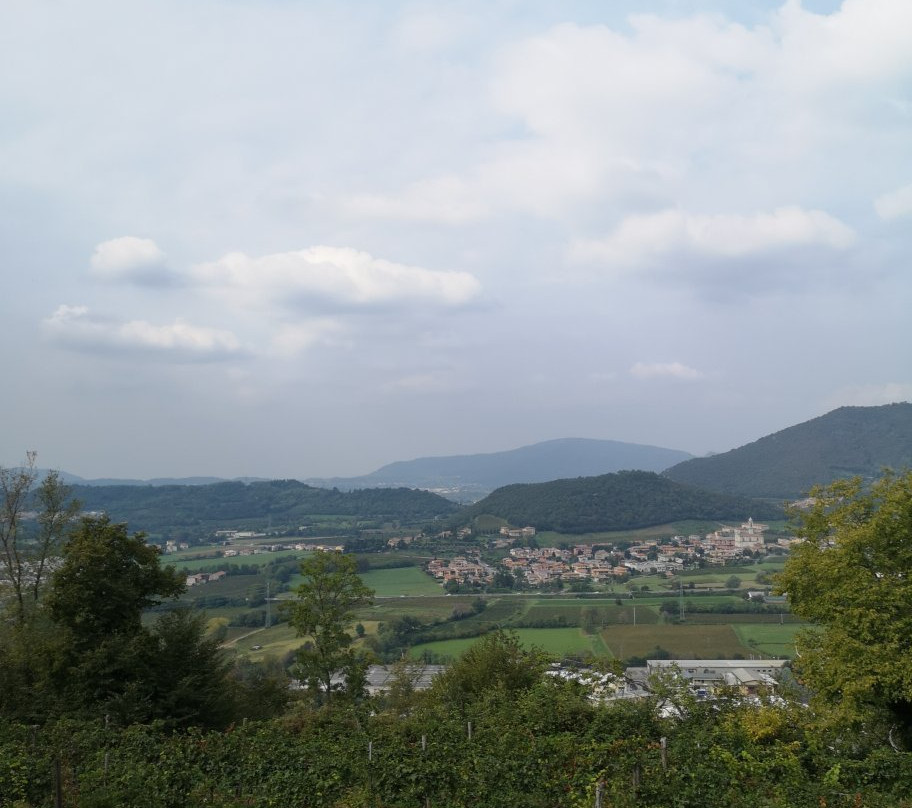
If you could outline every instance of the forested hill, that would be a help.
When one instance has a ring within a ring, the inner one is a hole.
[[[836,479],[855,476],[871,479],[879,477],[885,467],[901,470],[912,467],[912,403],[899,403],[874,407],[844,407],[812,420],[793,426],[731,451],[711,457],[692,459],[668,469],[665,474],[669,479],[714,491],[752,497],[795,499],[804,496],[813,485],[829,483]]]
[[[506,451],[478,454],[421,458],[391,463],[364,477],[308,481],[320,485],[336,485],[341,488],[395,485],[447,490],[448,494],[462,501],[474,501],[499,487],[515,483],[532,483],[571,477],[590,476],[630,469],[661,471],[690,457],[688,453],[677,450],[610,440],[566,438],[546,441]]]
[[[348,492],[316,488],[291,479],[251,483],[225,482],[209,485],[133,486],[73,486],[73,494],[87,511],[106,511],[114,521],[128,523],[131,529],[154,532],[171,527],[215,527],[245,520],[265,526],[270,519],[274,526],[305,524],[312,515],[354,516],[363,519],[377,519],[414,522],[452,514],[460,506],[431,492],[407,489],[371,489]]]
[[[537,529],[571,533],[633,529],[689,519],[745,520],[749,517],[765,520],[783,518],[781,509],[755,500],[709,492],[682,485],[652,472],[624,471],[594,477],[558,480],[545,483],[512,485],[500,488],[459,515],[467,521],[481,514],[491,514],[505,519],[517,526],[531,525]]]

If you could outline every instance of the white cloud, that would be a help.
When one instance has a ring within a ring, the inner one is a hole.
[[[93,275],[106,280],[125,280],[151,284],[155,284],[171,281],[172,275],[165,266],[166,256],[152,239],[125,236],[106,241],[97,245],[91,259],[90,264]]]
[[[862,82],[895,75],[912,68],[912,51],[910,47],[910,32],[912,28],[912,5],[905,0],[844,0],[838,10],[829,15],[815,14],[804,9],[800,0],[787,0],[779,11],[776,26],[781,37],[783,80],[790,79],[792,87],[814,85],[848,88],[846,82]]]
[[[278,303],[296,307],[315,302],[347,308],[395,307],[415,304],[438,307],[457,307],[467,305],[479,296],[481,286],[475,277],[466,272],[433,270],[391,262],[354,249],[323,246],[315,246],[299,251],[271,254],[256,258],[240,253],[232,253],[214,262],[199,265],[193,268],[192,275],[197,282],[244,305],[256,300],[268,304]]]
[[[912,382],[892,382],[879,385],[867,385],[846,387],[829,397],[828,406],[832,408],[843,406],[876,406],[893,403],[912,401]]]
[[[637,362],[630,368],[630,375],[637,379],[644,380],[660,378],[667,378],[684,381],[693,381],[705,378],[703,373],[679,362],[663,363],[649,363]]]
[[[831,215],[819,210],[807,210],[793,206],[748,216],[733,214],[700,215],[671,210],[653,214],[627,216],[613,233],[603,239],[578,240],[572,244],[570,254],[574,260],[595,261],[621,265],[634,265],[649,263],[670,253],[681,252],[728,258],[736,258],[789,247],[816,246],[832,249],[845,249],[855,241],[855,235],[852,229]]]
[[[155,325],[142,320],[121,321],[93,315],[86,306],[61,305],[42,325],[46,335],[60,346],[92,352],[97,351],[131,354],[142,353],[184,361],[216,360],[242,355],[244,351],[235,335],[229,331],[194,326],[180,320],[168,325]]]
[[[912,217],[912,183],[878,197],[875,201],[875,210],[881,218],[888,221],[904,217]]]

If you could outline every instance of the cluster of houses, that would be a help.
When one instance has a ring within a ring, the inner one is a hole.
[[[496,571],[494,567],[478,559],[472,560],[460,556],[450,559],[434,559],[428,563],[426,568],[428,573],[445,585],[448,581],[455,581],[459,583],[488,583],[492,581]]]
[[[525,546],[512,547],[499,566],[516,576],[521,576],[530,586],[540,586],[558,581],[569,583],[576,581],[613,582],[626,580],[632,574],[660,574],[671,575],[700,563],[722,564],[769,549],[763,537],[769,526],[749,520],[738,527],[726,526],[702,537],[697,535],[677,536],[665,541],[647,541],[621,550],[609,545],[581,544],[566,548],[540,548]],[[428,564],[427,572],[443,583],[454,580],[460,583],[491,583],[498,569],[476,558],[457,557],[452,559],[435,559]],[[535,532],[533,527],[517,528],[503,527],[500,533],[509,538],[531,538]],[[790,540],[779,540],[779,544],[788,544]]]
[[[191,574],[186,577],[186,586],[191,587],[197,585],[216,582],[221,580],[227,576],[227,571],[217,571],[209,573],[200,572],[202,573]]]

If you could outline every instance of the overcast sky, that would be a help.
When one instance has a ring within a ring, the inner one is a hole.
[[[6,0],[0,6],[0,310],[6,343],[0,355],[0,463],[11,465],[35,448],[40,464],[85,476],[351,476],[417,456],[498,451],[559,437],[607,438],[703,453],[730,449],[841,406],[912,400],[912,3],[907,0],[705,0],[401,2],[251,0]]]

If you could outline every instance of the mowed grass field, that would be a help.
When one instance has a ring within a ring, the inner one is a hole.
[[[801,630],[811,627],[807,624],[763,625],[754,624],[734,626],[734,630],[745,645],[767,656],[788,657],[793,658],[795,654],[795,637]]]
[[[438,596],[442,595],[442,588],[434,579],[418,567],[407,567],[372,570],[359,574],[364,584],[374,590],[377,597],[419,596],[423,595]]]

